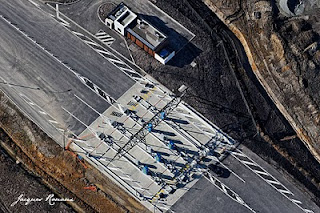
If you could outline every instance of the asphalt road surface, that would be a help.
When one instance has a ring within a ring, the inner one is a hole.
[[[85,126],[66,113],[61,107],[66,109],[80,119],[84,124],[89,125],[98,117],[97,113],[81,101],[78,96],[100,113],[104,112],[109,106],[107,102],[81,82],[72,70],[89,79],[115,99],[122,95],[134,84],[133,80],[98,54],[81,40],[47,14],[26,0],[14,0],[10,1],[0,0],[0,40],[0,88],[33,120],[48,134],[57,140],[62,137],[60,129],[69,129],[78,134],[84,130]],[[237,174],[230,173],[227,177],[218,177],[218,179],[234,191],[256,212],[303,212],[295,204],[234,158],[230,157],[223,162]],[[231,199],[206,179],[204,177],[198,182],[171,208],[176,212],[250,212],[250,210]],[[319,208],[311,201],[309,196],[304,192],[290,179],[246,149],[245,153],[251,157],[277,179],[292,191],[296,199],[302,202],[304,207],[319,213]]]
[[[93,107],[99,112],[105,111],[109,106],[107,102],[84,85],[75,74],[70,71],[63,63],[81,75],[89,79],[115,99],[118,98],[134,84],[134,81],[109,62],[47,14],[42,11],[27,1],[17,0],[13,1],[1,1],[0,14],[40,45],[37,45],[7,22],[2,18],[0,21],[0,29],[1,33],[0,42],[0,63],[1,89],[24,111],[38,124],[53,137],[58,136],[52,125],[63,129],[67,128],[78,134],[84,130],[85,126],[75,120],[61,109],[62,106],[82,120],[87,126],[99,115],[89,108],[89,107],[74,96],[76,95]],[[44,48],[54,55],[53,57],[40,47]],[[62,63],[56,60],[56,58],[60,59]],[[49,114],[51,118],[44,114]],[[48,123],[48,120],[54,121]],[[34,105],[30,104],[31,101]]]
[[[237,193],[246,204],[256,212],[267,213],[273,213],[277,212],[286,213],[294,213],[305,212],[283,195],[264,180],[242,164],[242,163],[230,155],[223,162],[223,164],[236,174],[231,173],[230,171],[218,178],[224,184]],[[253,211],[234,201],[205,178],[201,178],[171,209],[175,212],[223,212],[228,213],[239,212],[248,213]],[[320,209],[311,201],[309,196],[303,191],[303,186],[297,186],[293,179],[270,165],[246,148],[241,146],[242,151],[271,174],[272,176],[286,187],[294,194],[294,199],[301,201],[303,207],[318,213]],[[211,171],[214,176],[215,174]]]
[[[257,175],[234,157],[228,156],[222,163],[230,170],[220,177],[217,178],[227,186],[239,195],[244,202],[255,212],[272,213],[277,212],[282,213],[305,212],[274,188],[263,179]],[[176,212],[240,212],[252,212],[251,210],[233,200],[215,186],[206,178],[202,178],[171,208]],[[239,148],[248,156],[261,166],[277,180],[290,190],[294,195],[289,197],[298,200],[302,202],[301,206],[314,212],[319,212],[320,208],[312,201],[307,193],[303,191],[303,186],[299,185],[289,176],[273,167],[258,156],[243,146]],[[217,176],[214,172],[210,171],[213,175]]]

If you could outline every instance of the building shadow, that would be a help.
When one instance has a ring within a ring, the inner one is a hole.
[[[180,140],[170,139],[172,138],[165,137],[165,140],[170,141],[171,141],[176,144],[183,144]]]
[[[152,132],[162,134],[168,136],[176,136],[176,134],[175,133],[166,131],[153,129]]]
[[[175,162],[172,164],[176,167],[184,168],[185,164],[176,162]]]
[[[199,156],[199,153],[193,150],[188,149],[184,149],[184,151],[188,154],[190,154],[194,156]]]
[[[166,117],[165,120],[171,121],[175,123],[183,124],[187,124],[185,125],[189,124],[189,122],[181,119],[172,118],[168,117]]]
[[[227,178],[230,177],[231,172],[227,169],[220,166],[214,164],[210,164],[208,167],[213,173],[219,177],[223,178]]]
[[[202,50],[197,47],[189,41],[189,40],[179,33],[174,29],[170,27],[168,27],[167,23],[160,19],[156,16],[152,16],[144,14],[139,14],[137,15],[144,19],[163,33],[168,37],[168,46],[164,47],[176,52],[176,55],[166,64],[173,66],[179,67],[181,68],[186,65],[188,65],[198,56],[199,56],[202,51]]]
[[[151,169],[156,169],[158,168],[154,165],[145,163],[140,163],[140,165],[147,166]]]
[[[162,156],[167,156],[167,157],[171,155],[169,154],[164,152],[158,151],[155,152],[159,154]]]

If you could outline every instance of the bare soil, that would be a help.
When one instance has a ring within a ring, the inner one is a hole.
[[[0,168],[1,172],[0,179],[1,184],[0,199],[0,211],[11,213],[12,212],[33,212],[38,213],[46,211],[47,212],[52,212],[56,213],[61,212],[74,212],[72,208],[66,203],[60,202],[52,206],[46,201],[40,202],[32,203],[26,206],[23,202],[11,207],[10,205],[22,194],[26,197],[35,198],[45,198],[51,194],[53,194],[52,190],[45,186],[41,180],[41,178],[29,172],[9,156],[4,149],[0,148]],[[0,135],[1,141],[7,141],[11,139],[2,131],[0,131]],[[59,197],[56,194],[55,197]]]
[[[183,83],[189,87],[188,93],[185,97],[185,101],[215,123],[235,139],[241,142],[275,167],[285,170],[301,183],[314,194],[314,199],[319,206],[320,172],[318,163],[299,138],[281,141],[284,137],[296,134],[290,125],[280,112],[256,78],[252,71],[241,44],[222,22],[200,0],[192,1],[180,1],[158,0],[155,4],[197,35],[194,40],[175,56],[169,64],[165,66],[160,64],[141,50],[136,50],[133,54],[136,63],[163,84],[174,91]],[[223,42],[231,62],[229,67],[221,43]],[[243,16],[234,5],[233,9],[237,12],[232,18]],[[190,65],[191,61],[197,62],[195,68]],[[245,101],[241,96],[242,91]],[[244,103],[247,102],[248,108]]]
[[[62,148],[22,114],[16,108],[1,92],[0,94],[0,119],[1,137],[5,147],[9,149],[11,153],[25,165],[27,169],[41,180],[46,185],[59,196],[69,198],[74,198],[75,201],[69,203],[76,211],[83,212],[112,212],[116,213],[121,212],[146,212],[147,210],[138,202],[127,194],[97,170],[86,163],[88,168],[86,169],[80,164],[76,158]],[[13,192],[9,190],[3,192],[2,197],[14,197],[19,191]],[[99,189],[95,192],[83,188],[94,184]],[[22,194],[23,188],[20,189]]]

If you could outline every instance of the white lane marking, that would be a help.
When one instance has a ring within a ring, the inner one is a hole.
[[[245,180],[243,179],[231,169],[226,166],[225,164],[218,160],[218,158],[213,158],[212,161],[217,162],[215,163],[220,164],[233,174],[240,180],[244,183],[245,183]]]
[[[282,185],[280,182],[276,180],[277,181],[265,179],[266,181],[272,184],[281,185]]]
[[[95,34],[96,38],[97,38],[103,42],[105,44],[109,46],[113,43],[116,39],[109,35],[105,32],[101,30],[100,30]]]
[[[293,193],[282,184],[275,178],[269,173],[259,165],[256,163],[249,157],[239,150],[237,148],[234,152],[230,152],[233,157],[235,158],[244,165],[259,176],[261,178],[274,188],[279,191],[279,189],[269,181],[272,181],[276,183],[280,183],[277,185],[279,185],[286,190],[290,192],[290,194],[294,195]],[[235,156],[234,153],[238,153],[241,152],[241,156],[246,158],[246,160],[242,160]],[[266,173],[268,177],[274,179],[272,180],[268,179],[265,177],[261,176],[261,172],[260,173],[256,171],[260,171],[264,172],[265,175]],[[249,167],[251,166],[254,166],[254,168]],[[257,170],[258,167],[261,170]]]
[[[279,191],[283,193],[292,195],[292,192],[291,192],[287,190],[285,190],[279,189]]]
[[[266,176],[269,176],[269,174],[265,172],[257,170],[255,170],[255,172]]]
[[[120,170],[117,168],[116,168],[109,166],[108,168],[112,170],[118,171],[122,171]]]
[[[38,105],[31,101],[31,99],[25,95],[21,93],[19,93],[20,96],[25,102],[30,104],[33,109],[37,111],[41,114],[45,115],[50,118],[46,118],[53,127],[57,130],[61,132],[65,132],[65,130],[61,128],[59,123],[52,117],[54,116],[52,116],[46,112]]]
[[[303,209],[304,212],[309,213],[315,213],[311,210],[307,209]]]
[[[298,200],[292,199],[290,200],[295,203],[302,204],[302,202]]]
[[[40,5],[31,0],[27,0],[34,5],[39,8],[40,6]]]
[[[60,22],[62,24],[66,26],[70,26],[70,23],[60,17],[58,17],[58,19]]]
[[[124,71],[131,72],[133,73],[136,73],[134,70],[126,68],[120,68]]]
[[[114,63],[116,63],[126,65],[124,62],[118,59],[116,60],[117,59],[112,59],[110,58],[109,60]]]
[[[218,163],[220,164],[228,170],[233,174],[240,180],[244,183],[245,183],[245,180],[242,178],[231,169],[226,166],[226,165],[221,162]]]
[[[231,155],[240,162],[256,174],[265,181],[272,187],[288,199],[299,208],[303,211],[307,213],[311,213],[314,211],[307,209],[303,208],[300,204],[302,204],[301,201],[297,202],[294,202],[298,200],[288,197],[289,196],[294,196],[294,194],[281,183],[269,173],[258,164],[255,162],[248,156],[238,149],[237,148],[234,152],[230,152]],[[268,177],[273,179],[274,180],[270,180],[262,176],[261,175],[262,172],[258,172],[257,168],[258,168],[262,171],[264,175],[268,173]],[[236,156],[242,156],[240,157],[246,158],[246,160],[242,160]],[[281,186],[281,189],[277,188],[277,186]],[[251,168],[250,165],[254,166],[254,168]]]
[[[47,120],[50,122],[56,124],[58,124],[58,122],[54,120]]]
[[[87,37],[80,33],[78,34],[83,35],[81,36],[85,37],[85,39],[83,38],[79,37],[80,39],[92,48],[106,59],[115,66],[119,69],[125,74],[129,77],[133,79],[135,81],[139,81],[144,78],[137,72],[113,54],[109,52],[102,52],[101,50],[94,47],[92,46],[94,46],[105,49],[91,39]],[[123,71],[123,67],[120,67],[119,64],[123,65],[129,68],[130,70],[129,74],[128,71],[124,70]],[[133,73],[138,76],[131,76],[130,73]],[[105,55],[102,54],[105,53],[109,55],[108,57]],[[71,31],[75,33],[76,35],[75,31]],[[86,40],[86,39],[89,39],[90,40]],[[112,58],[109,56],[114,57]],[[115,58],[117,59],[112,59]]]
[[[125,74],[134,80],[137,81],[141,80],[143,78],[138,72],[133,69],[128,65],[112,53],[106,51],[102,52],[103,51],[92,46],[95,46],[101,48],[104,50],[106,49],[96,43],[90,38],[87,37],[80,33],[70,30],[77,36],[90,47],[92,48],[106,59],[111,63],[118,68]],[[123,68],[118,66],[120,65],[118,64],[124,65],[129,68],[128,69],[132,70],[130,72],[134,73],[139,76],[137,77],[133,77],[125,71],[121,69]],[[110,56],[108,56],[104,55],[104,53],[108,55]],[[92,34],[90,33],[89,33],[90,35]],[[111,58],[112,57],[114,58]],[[117,59],[114,59],[115,58]]]
[[[100,31],[95,34],[97,36],[105,35],[107,34],[103,31]]]
[[[255,166],[257,164],[252,162],[242,160],[241,162],[247,165],[251,165]]]
[[[84,42],[90,45],[99,46],[99,45],[94,42],[83,39],[82,39]]]
[[[111,53],[103,50],[97,49],[96,50],[97,52],[109,55],[113,55]]]
[[[100,113],[90,105],[78,96],[75,94],[74,95],[74,96],[87,106],[95,112],[102,117],[102,118],[107,119],[107,117]]]
[[[239,155],[237,156],[248,157],[246,155],[240,152],[232,152],[233,155]]]
[[[97,94],[100,97],[105,100],[111,105],[112,105],[117,102],[116,101],[116,100],[107,93],[104,91],[90,80],[89,79],[85,77],[80,75],[81,74],[77,74],[77,76],[82,82],[85,85],[91,90]]]
[[[247,205],[241,197],[227,186],[215,177],[209,172],[205,172],[207,173],[204,173],[204,177],[211,183],[214,185],[220,190],[233,200],[238,203],[244,206],[250,210],[250,211],[255,213],[255,209],[254,211],[248,204]]]
[[[142,79],[143,78],[140,73],[139,73],[134,70],[128,65],[118,58],[118,57],[111,53],[106,53],[109,55],[118,60],[113,59],[114,61],[114,62],[109,59],[113,60],[109,57],[107,57],[100,52],[95,48],[93,46],[99,47],[105,50],[106,49],[93,41],[92,39],[85,36],[81,33],[74,31],[70,29],[66,28],[67,29],[71,31],[72,33],[76,35],[84,42],[90,47],[94,49],[97,52],[122,71],[118,65],[116,63],[122,64],[125,65],[139,76],[140,77],[135,77],[129,76],[131,75],[126,72],[124,72],[126,75],[136,81],[138,81]],[[62,14],[63,16],[75,25],[78,26],[78,27],[94,37],[96,37],[90,33],[90,32],[83,28],[66,16]],[[118,54],[124,58],[126,58],[123,56],[115,50],[110,47],[113,51],[117,52]],[[50,7],[53,9],[54,9],[51,5],[47,5]],[[132,63],[129,59],[129,63],[133,64]],[[86,39],[85,39],[83,38],[81,37],[85,37]],[[141,71],[142,69],[138,67]],[[138,65],[132,64],[136,66]],[[88,40],[90,41],[86,40],[87,39],[90,39]],[[55,20],[57,21],[56,18]],[[58,22],[60,23],[59,20]]]
[[[104,34],[106,35],[96,36],[100,39],[109,38],[113,38],[111,36]]]
[[[82,76],[76,72],[71,68],[64,63],[59,59],[39,44],[28,35],[22,31],[5,18],[1,15],[0,16],[0,17],[8,23],[15,28],[20,32],[27,38],[37,45],[38,47],[42,49],[53,58],[65,67],[75,75],[88,87],[101,97],[101,96],[98,90],[100,90],[108,101],[112,104],[114,101],[114,99],[98,87],[94,84],[94,88],[89,87],[84,79],[91,82],[92,83],[89,79]],[[96,43],[95,45],[97,45]]]
[[[95,136],[97,134],[91,129],[93,128],[91,128],[87,125],[74,115],[66,109],[63,107],[61,107],[61,108],[74,118],[78,121],[83,125],[89,129]]]
[[[70,27],[69,23],[60,22],[63,26],[68,27]]]
[[[109,48],[113,51],[117,53],[119,56],[119,57],[123,58],[123,59],[131,64],[137,68],[141,71],[146,75],[147,73],[141,68],[136,64],[129,60],[124,56],[116,50],[110,46],[107,48]],[[60,13],[61,15],[62,16],[72,23],[72,24],[76,26],[85,32],[89,35],[93,37],[95,36],[90,32],[75,22],[67,16],[62,13]],[[48,4],[47,6],[51,8],[51,9],[55,11],[55,8],[52,6]],[[142,79],[134,78],[134,80],[140,80]],[[141,75],[138,73],[137,73],[137,74]],[[141,78],[143,78],[142,75]],[[113,56],[116,57],[118,56]]]
[[[107,38],[101,38],[101,40],[105,43],[109,44],[114,41],[114,39],[109,37],[105,37]]]
[[[78,36],[85,36],[83,34],[76,31],[71,31],[72,33]]]

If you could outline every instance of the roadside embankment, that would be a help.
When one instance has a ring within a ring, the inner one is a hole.
[[[275,32],[272,26],[272,12],[271,5],[263,1],[259,2],[265,4],[260,11],[265,20],[259,20],[255,23],[252,15],[258,6],[252,8],[248,7],[244,9],[245,3],[237,2],[240,6],[245,14],[238,18],[229,18],[234,15],[230,11],[228,15],[220,9],[222,5],[218,1],[212,0],[203,0],[206,5],[223,21],[241,42],[245,51],[252,69],[257,78],[265,89],[280,111],[289,122],[299,137],[317,160],[320,162],[320,114],[317,106],[312,99],[301,86],[299,79],[294,73],[294,69],[300,69],[292,59],[288,59],[284,53],[280,54],[285,47],[281,38],[277,32]]]
[[[77,159],[67,151],[66,151],[50,138],[22,114],[10,100],[0,91],[0,128],[3,130],[2,135],[7,135],[7,139],[2,141],[1,144],[14,158],[19,160],[27,169],[37,177],[59,197],[73,198],[74,202],[67,203],[79,212],[129,212],[148,212],[143,206],[108,179],[97,170],[86,163],[80,164]],[[83,188],[91,185],[96,186],[98,191],[93,191]]]

